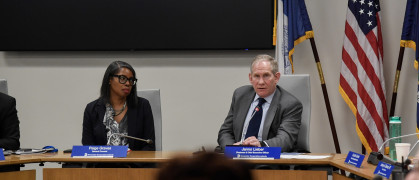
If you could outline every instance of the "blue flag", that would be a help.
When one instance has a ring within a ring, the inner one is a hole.
[[[403,47],[407,47],[412,48],[416,51],[416,42],[418,42],[418,25],[419,5],[419,1],[417,0],[408,0],[406,6],[406,10],[405,15],[402,32],[400,45]],[[418,52],[416,52],[416,61],[418,58]]]
[[[415,63],[414,65],[417,70],[418,68],[418,60],[419,54],[417,50],[416,49],[416,44],[419,40],[419,33],[418,29],[419,24],[418,20],[419,14],[419,0],[408,0],[406,6],[406,10],[405,15],[402,32],[400,44],[400,46],[405,47],[413,48],[414,49],[416,54],[415,57]],[[417,127],[416,131],[419,132],[419,75],[418,78],[418,82],[417,103]]]
[[[294,47],[305,40],[314,36],[313,31],[307,11],[306,6],[304,0],[278,0],[278,14],[277,18],[276,49],[276,58],[279,64],[279,71],[284,74],[290,74],[294,72],[292,57],[292,55],[294,52]]]

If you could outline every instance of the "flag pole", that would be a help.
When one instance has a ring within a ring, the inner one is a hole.
[[[405,47],[400,46],[399,54],[397,66],[396,70],[394,83],[393,88],[393,92],[389,117],[394,116],[395,107],[396,103],[397,95],[398,85],[400,74],[402,64],[403,60],[404,53]]]
[[[324,100],[325,102],[329,120],[330,125],[334,142],[336,153],[341,153],[339,142],[336,131],[335,125],[331,108],[327,90],[321,65],[320,60],[316,46],[315,42],[314,37],[310,38],[309,37],[311,45],[317,68],[319,75],[320,80],[323,93]],[[340,171],[342,175],[346,175],[345,171],[341,169]]]
[[[311,45],[318,71],[321,83],[324,99],[326,106],[327,111],[330,125],[333,137],[336,153],[341,153],[340,147],[336,131],[335,125],[331,108],[330,104],[327,90],[322,69],[315,42],[314,38],[313,36],[310,40]]]

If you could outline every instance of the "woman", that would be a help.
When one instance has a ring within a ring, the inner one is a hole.
[[[148,144],[142,141],[122,137],[114,133],[118,133],[139,138],[155,141],[154,122],[151,107],[148,100],[137,96],[136,82],[137,82],[135,71],[128,63],[120,61],[115,61],[109,65],[104,75],[99,98],[86,106],[84,114],[82,141],[82,145],[114,145],[127,146],[132,150],[155,151],[155,143]]]

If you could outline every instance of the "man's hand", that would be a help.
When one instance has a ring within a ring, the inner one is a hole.
[[[242,145],[241,142],[237,142],[232,145]]]
[[[261,145],[259,141],[255,136],[250,136],[252,137],[249,137],[243,141],[242,145],[249,146],[261,147]]]

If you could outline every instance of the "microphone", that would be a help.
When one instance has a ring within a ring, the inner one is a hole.
[[[123,137],[132,139],[142,141],[148,143],[146,144],[151,144],[154,142],[150,139],[143,139],[131,136],[126,135],[119,133],[113,133],[108,139],[107,144],[109,144],[111,137],[113,137],[115,135]]]
[[[390,158],[386,156],[385,156],[379,152],[371,152],[368,157],[367,162],[374,165],[378,165],[379,161],[381,161],[385,163],[397,166],[401,166],[401,163],[397,162]]]
[[[410,134],[399,136],[394,137],[390,138],[383,142],[383,143],[380,147],[378,151],[379,153],[385,144],[386,143],[391,140],[400,138],[407,137],[415,135],[419,135],[419,133],[412,133],[414,134]]]
[[[255,113],[259,111],[260,109],[260,107],[258,106],[256,106],[250,118],[251,119],[254,117]]]
[[[393,137],[386,140],[383,143],[378,150],[378,152],[371,152],[369,155],[367,162],[374,165],[378,165],[378,162],[381,161],[382,161],[389,164],[398,166],[402,166],[402,164],[393,160],[388,157],[383,155],[381,152],[382,149],[385,144],[389,141],[395,139],[411,136],[415,135],[419,135],[419,133],[412,133],[414,134],[410,134],[399,136]]]
[[[391,140],[410,136],[417,135],[419,134],[419,133],[412,133],[414,134],[409,134],[390,138],[383,142],[383,143],[378,150],[378,152],[371,152],[369,155],[367,162],[374,165],[378,165],[378,163],[381,159],[381,161],[395,166],[392,172],[392,179],[395,180],[403,180],[405,176],[408,172],[411,162],[412,161],[408,159],[404,160],[404,157],[402,157],[402,161],[401,163],[397,162],[390,158],[381,154],[381,151],[383,147],[387,142]],[[416,145],[419,141],[418,141],[409,152],[409,154]],[[374,179],[379,179],[379,177],[374,177]]]

